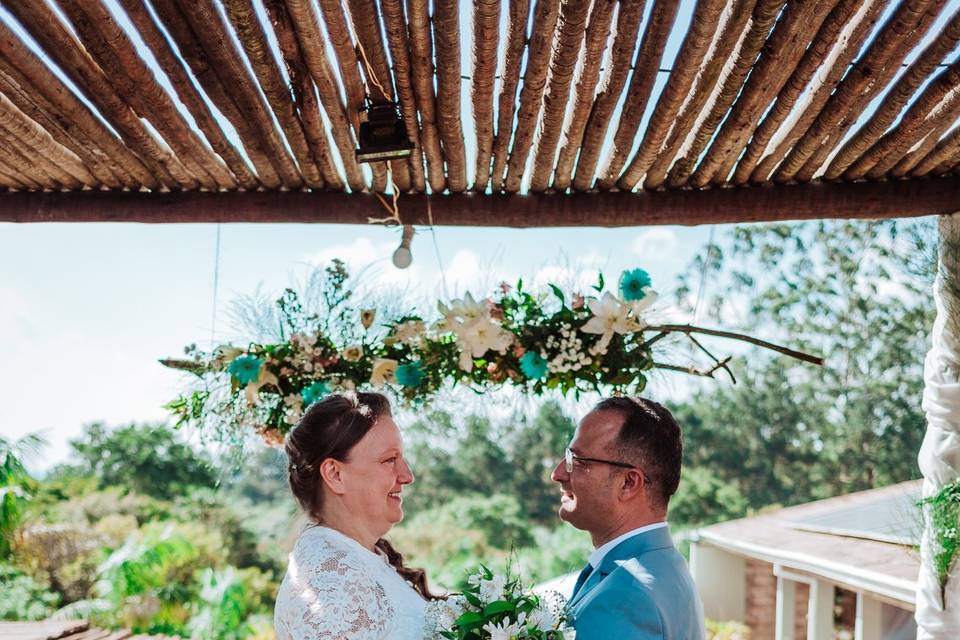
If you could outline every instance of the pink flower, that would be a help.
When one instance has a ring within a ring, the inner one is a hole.
[[[515,357],[519,358],[523,356],[526,352],[526,350],[523,346],[519,344],[515,344],[512,350]]]
[[[512,289],[511,285],[504,281],[500,283],[499,287],[501,291],[504,295],[508,294]]]
[[[584,308],[585,301],[584,297],[581,293],[577,292],[573,294],[573,296],[570,309],[577,310]]]

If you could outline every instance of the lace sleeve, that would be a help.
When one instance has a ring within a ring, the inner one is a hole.
[[[281,595],[287,602],[278,611],[283,611],[278,622],[294,640],[380,640],[387,637],[387,626],[394,613],[382,585],[363,569],[362,564],[354,561],[347,550],[314,547],[305,549],[296,558],[296,577],[290,589]]]

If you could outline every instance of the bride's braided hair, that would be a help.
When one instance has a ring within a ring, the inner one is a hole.
[[[346,462],[350,451],[370,430],[380,417],[391,415],[389,400],[380,393],[361,393],[341,395],[333,394],[312,405],[286,438],[285,447],[289,462],[289,483],[292,493],[303,510],[313,522],[321,523],[323,500],[322,482],[319,471],[320,463],[329,458]],[[424,598],[433,599],[437,597],[429,591],[425,570],[405,567],[402,555],[385,539],[381,538],[375,544],[401,577],[411,584]]]

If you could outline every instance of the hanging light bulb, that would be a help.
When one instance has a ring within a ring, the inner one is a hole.
[[[412,262],[412,255],[410,247],[415,231],[412,225],[404,225],[402,237],[400,246],[393,252],[392,261],[394,266],[400,269],[405,269],[409,267]]]

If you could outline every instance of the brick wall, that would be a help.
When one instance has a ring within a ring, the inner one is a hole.
[[[746,571],[746,624],[751,630],[751,640],[774,640],[775,636],[777,579],[773,573],[773,565],[748,557]],[[809,589],[808,585],[797,583],[795,591],[795,640],[805,640],[806,636]]]

